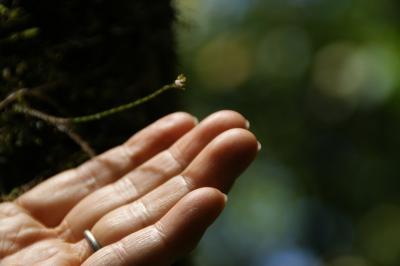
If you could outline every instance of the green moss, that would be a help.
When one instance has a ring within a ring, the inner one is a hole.
[[[36,92],[35,97],[30,96],[24,97],[24,101],[33,108],[61,117],[74,117],[98,112],[142,97],[174,79],[176,75],[173,31],[174,11],[169,1],[124,0],[116,2],[97,0],[82,1],[68,0],[60,2],[47,0],[30,1],[24,0],[17,1],[5,0],[0,7],[0,69],[2,73],[0,80],[0,99],[21,88]],[[33,118],[3,110],[0,114],[0,186],[4,192],[9,192],[17,186],[35,179],[46,177],[79,163],[87,159],[85,153],[64,134],[53,127]],[[122,142],[137,130],[163,114],[176,110],[177,105],[177,93],[169,93],[150,103],[128,112],[80,126],[75,129],[98,153]]]

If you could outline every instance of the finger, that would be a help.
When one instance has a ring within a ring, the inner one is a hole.
[[[112,211],[100,219],[91,230],[102,244],[107,245],[117,241],[128,235],[153,223],[161,217],[185,195],[194,189],[202,187],[208,187],[212,186],[225,192],[230,188],[236,178],[250,163],[254,158],[257,152],[257,141],[253,134],[243,129],[233,129],[225,132],[220,135],[207,146],[196,158],[181,175],[175,177],[160,186],[156,189],[137,200]]]
[[[177,113],[167,116],[159,120],[136,134],[124,144],[112,149],[74,169],[66,171],[46,181],[20,197],[16,202],[27,210],[36,218],[47,226],[56,226],[70,209],[83,198],[97,189],[119,178],[126,173],[136,167],[162,150],[166,149],[179,138],[195,126],[195,120],[191,115],[184,113]]]
[[[189,132],[170,147],[134,170],[119,180],[93,193],[80,202],[66,217],[58,229],[60,235],[66,240],[72,242],[81,239],[85,229],[92,228],[95,223],[103,216],[112,210],[131,202],[142,196],[174,176],[182,172],[200,151],[213,139],[221,133],[232,128],[246,127],[247,122],[243,116],[233,111],[220,111],[203,120],[198,126]]]
[[[188,253],[195,247],[207,228],[219,215],[223,209],[226,203],[226,196],[222,193],[215,189],[209,188],[204,188],[193,191],[187,195],[181,200],[160,220],[154,224],[134,233],[115,243],[105,247],[94,254],[82,264],[85,266],[98,265],[113,265],[117,266],[128,265],[170,265],[181,256]]]

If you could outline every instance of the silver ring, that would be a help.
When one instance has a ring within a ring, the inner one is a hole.
[[[85,238],[89,243],[94,252],[95,252],[102,248],[101,246],[95,238],[93,234],[92,234],[90,230],[85,230],[84,232],[84,236]]]

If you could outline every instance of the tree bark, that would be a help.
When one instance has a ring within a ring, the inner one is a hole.
[[[18,100],[28,106],[56,116],[67,117],[86,115],[110,108],[144,96],[170,82],[176,78],[173,28],[174,14],[170,1],[160,0],[123,0],[119,1],[89,0],[84,1],[76,0],[55,1],[51,0],[0,0],[0,101],[19,89],[25,89],[31,93]],[[84,151],[65,134],[53,126],[35,118],[12,112],[11,106],[0,111],[0,187],[3,193],[8,193],[12,188],[33,180],[38,180],[80,163],[88,158]],[[156,118],[177,109],[178,104],[177,93],[169,92],[154,101],[127,112],[99,121],[93,122],[74,128],[74,134],[86,141],[98,153],[122,142],[137,130]]]

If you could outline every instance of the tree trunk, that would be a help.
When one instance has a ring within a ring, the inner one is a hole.
[[[89,0],[84,1],[76,0],[55,1],[51,0],[0,0],[0,101],[12,92],[25,88],[31,93],[19,101],[24,104],[52,115],[67,117],[79,116],[104,110],[144,96],[165,84],[173,81],[176,75],[175,68],[174,37],[172,27],[174,20],[174,11],[169,1],[161,0],[123,0],[119,1]],[[13,112],[10,106],[0,111],[0,187],[3,193],[7,193],[13,188],[32,180],[47,177],[66,168],[74,166],[88,158],[84,151],[65,134],[55,127],[38,119]],[[176,109],[178,103],[176,93],[170,92],[149,103],[127,112],[109,118],[79,126],[74,128],[76,134],[89,143],[97,153],[122,142],[132,134],[155,118]]]

